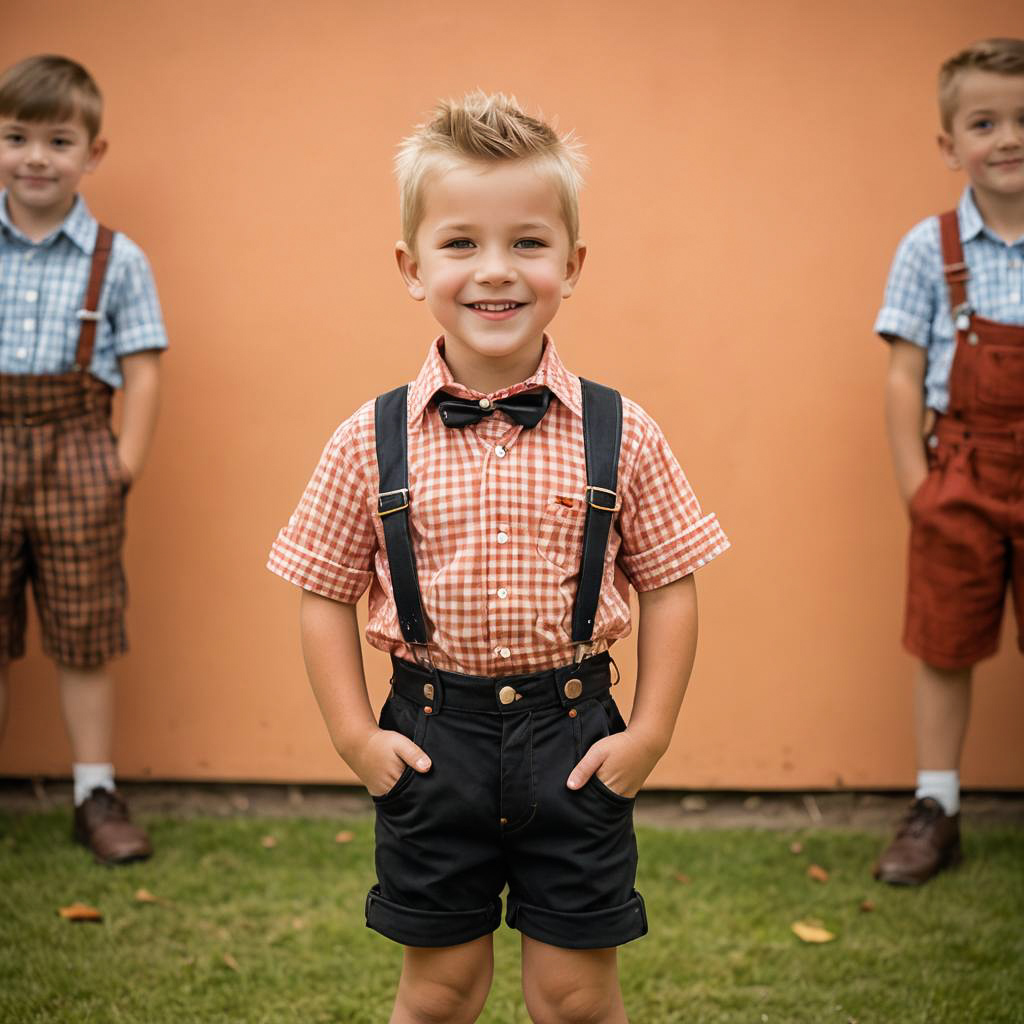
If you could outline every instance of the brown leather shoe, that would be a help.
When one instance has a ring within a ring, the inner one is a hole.
[[[131,821],[126,803],[120,794],[97,786],[86,800],[75,808],[73,835],[74,840],[89,848],[99,862],[106,864],[118,864],[148,858],[153,853],[149,838],[143,829]]]
[[[948,817],[936,799],[927,797],[914,801],[907,810],[894,840],[882,854],[874,866],[873,873],[876,879],[893,885],[916,885],[924,883],[945,868],[959,864],[962,859],[959,824],[959,813]]]

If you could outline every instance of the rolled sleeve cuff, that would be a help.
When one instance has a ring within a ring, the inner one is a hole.
[[[283,535],[279,535],[271,550],[267,565],[268,569],[289,582],[324,597],[347,604],[354,604],[368,587],[372,578],[372,572],[353,569],[327,559],[296,544]]]
[[[714,513],[709,513],[690,526],[684,533],[656,547],[643,552],[622,556],[621,566],[637,592],[650,591],[666,585],[691,573],[706,564],[729,548],[730,544]]]
[[[890,307],[884,307],[875,321],[874,331],[886,340],[896,336],[924,348],[928,347],[929,329],[927,322],[904,311]]]
[[[115,346],[116,353],[119,357],[151,350],[164,350],[168,348],[168,341],[164,329],[159,325],[129,329],[117,335]]]

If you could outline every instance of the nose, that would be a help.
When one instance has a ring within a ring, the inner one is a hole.
[[[1015,119],[1004,123],[998,137],[998,144],[1000,148],[1007,149],[1015,149],[1024,147],[1024,127]]]
[[[503,247],[491,247],[482,250],[474,274],[474,281],[479,284],[505,284],[515,282],[518,276],[506,252]]]
[[[33,166],[44,165],[47,161],[46,146],[40,141],[31,141],[26,148],[25,157],[26,162]]]

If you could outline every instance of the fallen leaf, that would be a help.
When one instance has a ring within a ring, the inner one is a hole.
[[[222,957],[223,962],[227,967],[233,971],[238,972],[241,970],[236,959],[229,953],[225,953]]]
[[[151,892],[144,888],[140,888],[134,893],[134,898],[137,902],[146,903],[154,903],[158,902],[155,896]]]
[[[797,936],[802,941],[806,943],[826,943],[834,940],[836,936],[832,933],[820,926],[809,922],[798,921],[791,925],[791,929]]]
[[[803,844],[799,841],[795,841],[790,844],[789,849],[792,854],[797,855],[803,852]]]
[[[350,831],[344,830],[337,833],[335,837],[335,842],[340,844],[349,843],[355,838],[354,833]]]
[[[59,909],[59,915],[63,918],[72,922],[100,922],[104,919],[102,913],[97,909],[81,903],[75,902],[68,906]]]
[[[267,835],[261,838],[260,842],[263,847],[267,849],[274,848],[277,844],[277,839],[272,835]]]
[[[674,876],[675,880],[681,884],[687,885],[691,883],[692,880],[688,874],[682,873],[676,873]]]
[[[305,923],[302,918],[296,917],[291,920],[291,925],[294,930],[301,930],[305,927]]]
[[[829,874],[824,868],[819,865],[813,863],[807,867],[807,876],[812,879],[821,883],[826,883],[829,879]]]
[[[860,912],[871,912],[875,910],[875,905],[873,901],[869,899],[863,899],[859,906]]]

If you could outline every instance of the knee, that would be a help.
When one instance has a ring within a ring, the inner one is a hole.
[[[489,987],[489,979],[466,979],[465,984],[441,979],[421,979],[412,984],[400,987],[399,1002],[409,1021],[419,1024],[470,1024],[477,1019],[483,1007]]]
[[[523,988],[528,1011],[536,1024],[601,1024],[613,1016],[616,1004],[615,993],[604,985],[587,985],[568,977],[547,979]]]

